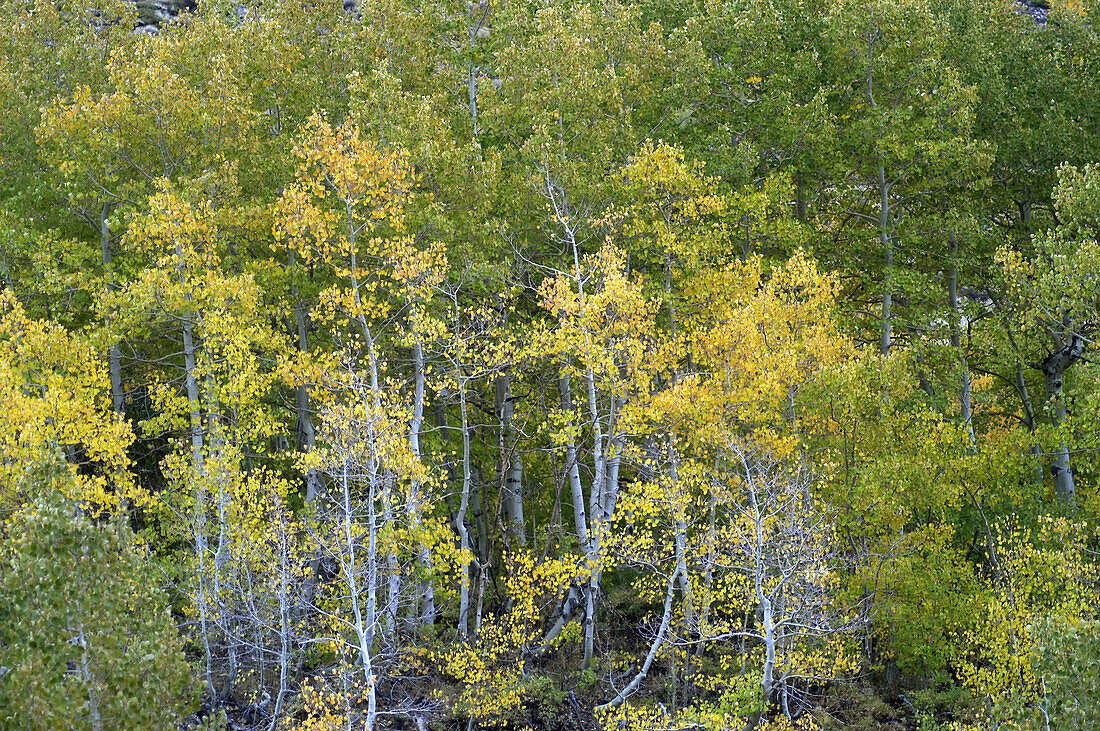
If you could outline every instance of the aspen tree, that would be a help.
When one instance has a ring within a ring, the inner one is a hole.
[[[27,480],[43,482],[38,487],[39,497],[16,515],[1,552],[4,568],[0,589],[6,607],[0,627],[0,661],[6,670],[0,696],[3,701],[5,723],[30,728],[136,729],[181,722],[192,706],[191,680],[181,643],[170,618],[166,596],[136,539],[123,522],[118,519],[99,525],[76,508],[77,504],[61,496],[66,490],[44,490],[51,483],[63,483],[71,479],[66,473],[50,475],[49,461],[37,475],[27,475]]]

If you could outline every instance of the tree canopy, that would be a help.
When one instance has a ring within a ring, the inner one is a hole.
[[[537,3],[270,0],[171,2],[0,0],[0,654],[0,725],[6,728],[573,729],[1090,728],[1100,713],[1100,370],[1100,4],[1060,0],[1037,14],[1011,0],[541,0]]]

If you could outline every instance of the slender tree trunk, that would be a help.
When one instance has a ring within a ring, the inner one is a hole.
[[[313,418],[313,410],[308,388],[303,384],[298,386],[295,391],[295,402],[299,451],[311,451],[316,446],[316,434]],[[295,338],[297,351],[303,356],[309,353],[309,323],[305,306],[299,299],[299,294],[296,286],[292,286],[292,295],[294,301],[295,330],[292,334]],[[306,503],[312,506],[323,487],[320,472],[315,469],[310,469],[306,476]],[[293,267],[295,263],[292,249],[288,266]]]
[[[1084,342],[1079,336],[1071,332],[1067,339],[1060,336],[1055,337],[1057,349],[1042,362],[1041,367],[1044,374],[1048,397],[1053,403],[1052,424],[1056,429],[1064,423],[1067,417],[1067,410],[1064,391],[1064,377],[1066,372],[1083,354]],[[1066,504],[1075,505],[1075,485],[1069,449],[1065,442],[1061,440],[1053,456],[1051,467],[1057,496]]]
[[[571,431],[566,444],[566,456],[563,468],[562,482],[569,482],[574,519],[574,528],[580,545],[587,555],[588,531],[575,442]],[[540,646],[535,652],[535,656],[541,656],[547,652],[566,625],[572,620],[573,616],[581,604],[583,593],[576,585],[569,585],[554,624],[547,633]],[[559,382],[559,396],[562,409],[569,415],[572,409],[569,375],[564,366],[560,369]],[[546,549],[549,550],[549,536]]]
[[[599,563],[600,551],[604,542],[605,520],[604,508],[606,484],[608,469],[607,449],[605,445],[597,398],[594,372],[588,367],[585,380],[587,386],[590,426],[592,432],[593,460],[595,474],[590,488],[589,503],[590,528],[589,533],[589,566],[591,573],[586,598],[586,610],[584,640],[584,653],[583,668],[590,668],[594,656],[594,650],[596,626],[596,611],[600,587],[601,573]]]
[[[682,630],[685,637],[691,636],[695,622],[694,600],[690,577],[686,563],[687,545],[687,522],[677,506],[684,504],[678,481],[678,455],[675,448],[674,437],[670,435],[669,444],[669,477],[670,481],[669,502],[674,514],[676,561],[676,572],[678,576],[683,607]],[[683,691],[685,704],[689,693],[690,677],[692,670],[692,657],[689,652],[685,657]]]
[[[391,548],[386,554],[386,560],[387,590],[383,624],[385,640],[395,647],[398,641],[397,632],[397,622],[400,604],[401,588],[401,579],[397,554],[395,549]],[[394,486],[392,476],[387,475],[383,481],[382,502],[382,519],[383,525],[388,526],[393,524],[395,520],[394,501]]]
[[[185,387],[189,410],[189,425],[192,461],[192,480],[195,492],[195,513],[194,534],[195,550],[198,566],[196,602],[199,610],[200,632],[203,644],[206,685],[212,699],[218,701],[218,692],[214,683],[212,640],[210,635],[209,600],[206,589],[206,561],[208,549],[206,507],[206,470],[204,450],[205,439],[197,375],[197,353],[194,334],[194,313],[189,310],[183,317],[182,329],[185,375]],[[182,247],[176,245],[176,255],[180,262],[179,275],[180,283],[186,286]],[[191,297],[189,291],[185,297],[190,305]]]
[[[376,680],[371,661],[371,654],[377,622],[378,562],[377,557],[379,528],[376,502],[381,498],[384,502],[387,497],[380,482],[381,457],[379,451],[379,436],[376,430],[376,421],[382,412],[379,370],[374,337],[367,320],[361,297],[357,260],[357,230],[353,219],[350,202],[345,200],[353,300],[356,306],[357,318],[367,349],[370,385],[369,400],[365,403],[367,438],[369,453],[367,468],[368,486],[368,541],[366,615],[365,619],[360,612],[355,579],[354,551],[355,539],[352,530],[351,506],[346,461],[344,467],[345,534],[351,559],[348,574],[363,669],[368,688],[368,708],[365,723],[367,729],[373,729],[377,711]]]
[[[204,656],[204,678],[207,691],[213,700],[217,700],[217,692],[213,678],[213,664],[212,641],[210,635],[210,621],[207,615],[208,609],[208,601],[206,593],[206,560],[208,549],[207,539],[206,500],[205,479],[199,478],[194,481],[195,500],[194,498],[195,516],[193,534],[197,568],[196,605],[199,616],[199,630],[202,641]]]
[[[366,345],[370,372],[370,401],[365,403],[373,450],[377,444],[378,435],[374,433],[374,421],[382,412],[382,400],[375,340],[363,307],[358,269],[356,229],[353,220],[350,203],[346,203],[346,212],[353,300],[356,306],[358,323]],[[387,553],[387,600],[385,609],[386,635],[393,640],[400,590],[400,577],[398,573],[395,549],[391,548]],[[381,500],[384,526],[391,524],[393,519],[392,501],[392,487],[388,479],[372,485],[372,500]],[[375,473],[381,467],[379,456],[375,453],[370,460]],[[372,544],[376,542],[377,538],[373,533],[371,537]],[[376,571],[376,566],[372,561],[372,571]],[[371,510],[376,509],[372,501]],[[372,521],[376,517],[372,511]]]
[[[280,645],[278,658],[279,666],[279,676],[277,692],[268,731],[274,731],[280,719],[285,697],[288,691],[289,669],[292,639],[291,634],[290,567],[291,558],[288,543],[285,506],[280,505],[278,518],[279,559],[280,565],[278,598],[279,610],[279,637]]]
[[[479,635],[482,624],[485,602],[485,595],[490,575],[491,565],[488,560],[484,560],[479,564],[478,579],[479,585],[475,613],[475,618],[473,634],[475,638]]]
[[[595,609],[595,593],[598,589],[598,549],[595,543],[594,527],[590,532],[574,437],[570,434],[566,446],[566,466],[571,492],[573,506],[575,527],[580,545],[584,551],[587,565],[590,575],[583,588],[583,597],[585,609],[584,626],[584,654],[583,667],[588,668],[594,655]],[[567,413],[572,413],[572,401],[569,375],[564,370],[559,380],[559,386],[563,410]],[[594,511],[598,509],[598,478],[593,480],[593,485],[590,491],[590,509]],[[590,393],[590,398],[594,398],[594,393]],[[594,440],[594,444],[602,440],[602,436],[600,440]]]
[[[478,118],[478,97],[480,68],[473,64],[476,45],[480,33],[487,21],[491,4],[486,0],[470,4],[467,29],[468,37],[468,47],[471,59],[468,69],[468,107],[471,119],[473,135],[476,139],[480,133]]]
[[[410,448],[414,458],[419,463],[421,459],[421,451],[420,440],[424,417],[426,369],[422,343],[417,337],[413,350],[414,376],[414,396],[412,416],[409,428]],[[433,584],[430,578],[424,578],[419,585],[419,612],[418,623],[428,627],[434,623],[436,613]],[[408,495],[407,508],[413,528],[419,527],[421,508],[421,485],[414,481],[410,486]],[[421,572],[430,573],[432,566],[431,554],[427,546],[421,542],[417,550],[417,559]]]
[[[196,373],[197,368],[193,329],[193,316],[189,311],[185,316],[183,323],[183,342],[184,352],[186,389],[190,412],[190,437],[193,462],[193,467],[197,477],[201,477],[205,471],[203,450],[204,446],[204,434],[201,411],[199,390]]]
[[[574,524],[579,543],[584,551],[588,552],[590,544],[583,488],[581,483],[577,451],[574,438],[570,432],[565,445],[566,457],[565,469],[570,487],[574,516]],[[572,404],[569,374],[563,370],[559,380],[559,386],[562,408],[568,415],[572,410]]]
[[[99,699],[95,680],[92,674],[88,652],[88,646],[82,619],[77,626],[78,634],[77,639],[81,648],[81,673],[88,692],[89,702],[89,713],[92,731],[103,731],[104,725],[99,709]]]
[[[880,353],[885,356],[889,354],[892,343],[892,333],[893,275],[894,257],[893,238],[891,228],[891,212],[889,196],[889,188],[886,181],[884,164],[880,161],[877,172],[879,200],[879,232],[880,244],[884,257],[883,293],[880,332]]]
[[[295,388],[295,402],[297,429],[297,449],[302,452],[310,452],[316,447],[316,432],[313,419],[313,408],[308,388],[304,383]],[[310,558],[302,590],[302,605],[309,608],[313,603],[320,579],[321,561],[321,548],[317,547]],[[297,287],[291,289],[294,300],[295,329],[294,334],[298,352],[303,355],[309,352],[309,325],[304,305],[298,299]],[[314,507],[324,488],[322,473],[317,468],[308,468],[305,477],[306,494],[305,499],[307,506]],[[294,266],[294,255],[291,251],[290,266]]]
[[[775,675],[777,642],[776,637],[776,625],[773,607],[769,598],[761,592],[758,597],[762,611],[762,626],[765,651],[765,659],[762,674],[761,687],[765,702],[770,703],[775,696]]]
[[[540,645],[533,653],[537,658],[545,655],[566,625],[570,622],[581,603],[583,593],[575,586],[570,586],[567,590],[554,623],[543,639]]]
[[[1036,426],[1035,421],[1034,411],[1029,392],[1025,381],[1023,363],[1017,359],[1015,370],[1015,384],[1019,394],[1024,412],[1024,421],[1029,433],[1034,434]]]
[[[514,404],[510,387],[512,379],[510,375],[503,375],[495,380],[494,389],[497,413],[500,418],[500,471],[503,476],[504,504],[505,514],[512,540],[518,546],[526,546],[527,538],[523,506],[522,483],[523,470],[522,463],[518,450],[518,439],[514,423]]]
[[[750,508],[749,515],[753,522],[754,534],[754,543],[752,547],[754,566],[753,571],[754,593],[761,612],[762,634],[765,651],[765,656],[761,680],[762,695],[766,703],[771,703],[775,695],[775,676],[777,641],[776,630],[776,614],[770,590],[765,584],[769,569],[764,556],[766,510],[760,503],[757,492],[758,488],[745,457],[741,456]]]
[[[976,449],[976,439],[972,421],[972,387],[966,352],[962,345],[961,334],[964,318],[958,301],[956,264],[954,260],[958,250],[958,242],[953,234],[951,238],[952,257],[947,274],[948,296],[952,319],[950,333],[950,342],[958,356],[961,374],[959,395],[961,419],[966,428],[971,449]]]
[[[465,556],[471,552],[471,543],[466,518],[470,503],[472,486],[471,445],[465,384],[461,369],[456,364],[456,376],[458,381],[461,430],[463,443],[462,454],[462,489],[459,509],[455,517],[455,528],[459,535],[461,550]],[[460,581],[460,590],[458,620],[458,635],[465,638],[469,636],[469,620],[471,577],[471,561],[464,561]]]
[[[225,483],[226,476],[221,439],[215,428],[212,449],[215,454],[214,468],[217,475],[217,507],[218,537],[213,566],[214,570],[212,594],[218,609],[218,624],[226,641],[227,661],[228,666],[220,694],[221,698],[228,698],[233,694],[238,667],[237,647],[233,625],[233,619],[224,597],[223,575],[229,558],[227,510],[229,506],[229,492]]]
[[[486,482],[483,478],[480,469],[475,467],[471,457],[471,506],[473,513],[473,523],[476,529],[472,535],[473,543],[478,563],[478,571],[484,566],[488,565],[490,559],[491,541],[490,517],[487,508],[489,503],[485,492]],[[469,428],[471,443],[474,437],[474,425],[470,423]],[[467,394],[467,407],[469,403]]]
[[[681,560],[678,556],[677,567],[669,578],[664,601],[662,619],[656,635],[651,644],[641,667],[638,672],[627,685],[622,688],[609,702],[597,707],[597,711],[605,711],[620,705],[636,691],[645,678],[663,643],[671,621],[673,601],[676,583],[680,573],[679,564]]]
[[[477,67],[470,65],[468,71],[468,104],[471,117],[473,133],[474,137],[479,136],[477,101],[478,85],[477,75],[478,71]]]
[[[876,182],[878,198],[878,237],[884,260],[882,309],[880,327],[880,354],[884,356],[888,355],[892,344],[893,265],[894,259],[890,197],[890,188],[886,179],[885,163],[880,153],[878,160]],[[875,46],[879,37],[877,31],[874,30],[867,35],[867,66],[865,74],[866,98],[869,108],[877,108],[874,92],[874,76]]]
[[[709,492],[709,501],[707,517],[706,549],[706,560],[702,578],[703,585],[708,602],[703,600],[699,616],[699,631],[700,637],[706,637],[710,614],[710,598],[713,594],[714,568],[717,560],[716,549],[718,539],[717,528],[717,498],[712,488]],[[705,646],[705,642],[699,642],[696,646],[695,655],[697,659],[701,657]]]
[[[1024,424],[1030,434],[1034,435],[1036,428],[1036,422],[1034,408],[1024,374],[1024,365],[1021,359],[1020,350],[1012,334],[1012,329],[1006,318],[1004,323],[1006,335],[1016,354],[1014,377],[1014,384],[1020,397]],[[1040,444],[1032,442],[1029,451],[1034,459],[1034,481],[1036,485],[1041,485],[1043,481],[1043,467],[1042,450]]]
[[[368,707],[366,721],[366,729],[373,729],[377,708],[376,703],[375,680],[372,658],[373,632],[376,618],[377,570],[377,535],[378,529],[375,510],[377,471],[372,463],[368,469],[369,495],[367,508],[368,512],[368,550],[366,560],[367,581],[365,614],[360,601],[360,592],[358,583],[357,542],[353,525],[353,511],[351,499],[349,464],[345,460],[341,476],[343,524],[346,556],[342,558],[343,570],[349,593],[360,659],[368,695]]]
[[[113,410],[120,415],[124,415],[124,395],[121,376],[121,350],[118,342],[112,336],[112,342],[109,353],[109,375]],[[117,287],[113,280],[113,275],[110,270],[112,262],[111,234],[108,223],[110,204],[105,203],[102,207],[100,218],[100,239],[103,264],[108,281],[108,289],[113,292]],[[113,319],[113,315],[107,315],[106,320],[108,324]]]

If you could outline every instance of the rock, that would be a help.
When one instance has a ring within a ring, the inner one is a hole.
[[[1039,26],[1046,26],[1049,12],[1049,5],[1042,0],[1017,0],[1017,9],[1020,13],[1032,17]]]
[[[183,12],[194,10],[197,4],[195,0],[137,0],[135,4],[142,32],[148,32],[144,30],[150,26],[157,27],[178,17]]]

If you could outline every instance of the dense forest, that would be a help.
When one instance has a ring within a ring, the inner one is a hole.
[[[1100,3],[1068,0],[1047,9],[992,0],[206,0],[0,0],[0,727],[15,729],[552,729],[557,730],[1100,729],[1100,367],[1093,358],[1100,335]]]

